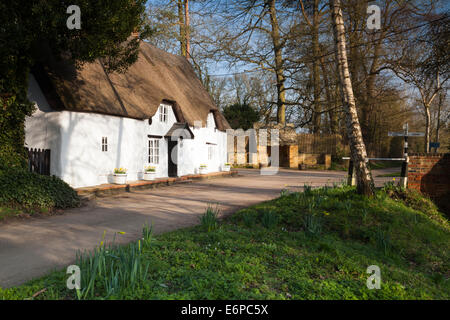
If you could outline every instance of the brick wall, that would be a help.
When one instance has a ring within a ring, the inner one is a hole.
[[[437,198],[448,197],[450,194],[450,154],[432,154],[419,153],[417,154],[411,154],[408,171],[408,188],[415,189],[423,193],[428,195],[432,198]]]

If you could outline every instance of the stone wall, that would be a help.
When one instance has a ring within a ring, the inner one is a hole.
[[[298,156],[298,164],[299,164],[301,168],[307,169],[309,167],[315,167],[318,165],[323,165],[326,170],[330,168],[331,166],[331,154],[316,154],[300,153]]]

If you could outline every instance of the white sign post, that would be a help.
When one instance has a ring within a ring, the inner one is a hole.
[[[422,137],[426,134],[418,132],[409,132],[409,130],[408,123],[405,123],[404,127],[403,125],[404,132],[389,132],[388,135],[389,136],[395,137],[402,136],[404,137],[404,158],[405,160],[402,165],[401,178],[401,186],[405,188],[407,187],[407,180],[408,164],[409,160],[408,155],[408,137]]]

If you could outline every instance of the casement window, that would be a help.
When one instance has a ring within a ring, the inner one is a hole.
[[[108,142],[107,137],[102,137],[102,152],[107,152],[108,150]]]
[[[159,144],[159,140],[157,139],[149,139],[148,152],[148,163],[151,164],[159,164],[159,150],[160,152]]]
[[[160,105],[159,108],[159,116],[160,122],[162,122],[167,123],[168,121],[168,108],[170,108],[166,105]]]
[[[213,160],[214,156],[214,146],[212,145],[208,145],[208,160]]]

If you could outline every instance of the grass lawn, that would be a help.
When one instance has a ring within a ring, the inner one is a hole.
[[[154,237],[148,228],[144,228],[142,239],[126,246],[106,246],[101,243],[96,252],[79,255],[77,263],[81,268],[81,288],[78,298],[89,299],[450,299],[449,273],[450,251],[450,231],[448,223],[431,202],[411,192],[388,186],[370,201],[356,194],[354,189],[349,187],[326,188],[313,190],[307,187],[304,193],[291,193],[283,191],[280,198],[244,209],[221,221],[215,219],[216,211],[211,207],[203,217],[201,225],[164,234]],[[77,299],[77,293],[66,289],[67,276],[64,270],[30,282],[20,287],[0,290],[0,299],[25,299],[40,291],[34,299]],[[379,265],[381,272],[381,289],[369,290],[365,284],[369,275],[365,272],[370,265]]]
[[[392,173],[379,175],[376,177],[399,177],[401,176],[401,172],[396,172]]]
[[[401,167],[402,163],[401,161],[370,161],[369,164],[370,169],[372,170],[379,169],[392,168],[397,167]]]

